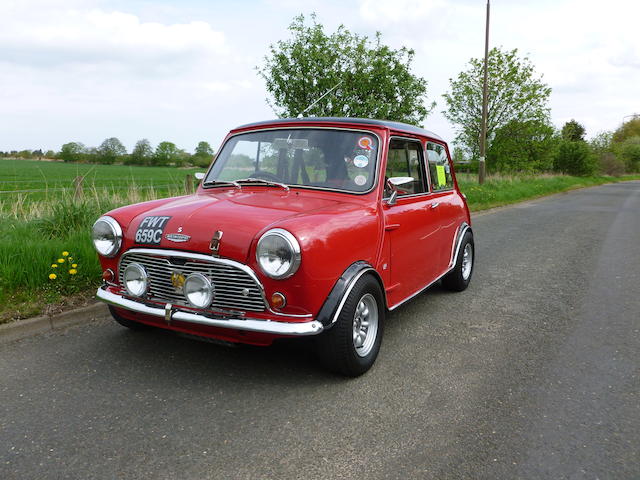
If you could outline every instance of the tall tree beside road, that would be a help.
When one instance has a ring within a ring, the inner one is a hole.
[[[547,105],[551,91],[550,87],[543,82],[541,76],[537,76],[533,66],[527,57],[519,58],[517,49],[506,51],[494,47],[489,53],[488,70],[489,79],[488,96],[487,139],[489,150],[497,130],[515,122],[531,125],[548,125],[550,109]],[[469,60],[469,68],[459,74],[456,79],[450,79],[450,91],[443,95],[448,108],[442,112],[446,118],[456,126],[457,142],[467,148],[473,159],[478,157],[481,128],[483,71],[483,59],[473,59]]]
[[[106,164],[112,164],[127,153],[126,149],[117,137],[111,137],[106,139],[105,139],[97,150],[97,159],[99,163]]]
[[[410,73],[415,51],[403,47],[397,50],[382,44],[380,32],[372,39],[352,33],[341,24],[334,33],[327,34],[315,15],[311,15],[312,24],[307,26],[303,15],[296,16],[288,28],[293,38],[271,45],[269,54],[265,57],[263,66],[257,68],[259,75],[265,80],[267,90],[271,97],[268,102],[279,117],[295,117],[301,114],[316,116],[366,117],[400,121],[418,125],[425,119],[434,105],[426,106],[427,94],[427,80]]]

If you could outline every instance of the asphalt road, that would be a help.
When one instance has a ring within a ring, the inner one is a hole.
[[[640,479],[640,181],[577,191],[479,216],[474,221],[478,260],[470,289],[457,295],[435,287],[389,316],[378,364],[364,377],[349,381],[323,372],[304,344],[265,348],[227,348],[159,332],[139,334],[105,320],[0,346],[0,479],[73,478],[235,479],[342,478],[383,479]]]

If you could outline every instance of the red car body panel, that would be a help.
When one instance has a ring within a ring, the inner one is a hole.
[[[361,194],[293,187],[286,192],[283,188],[244,184],[240,190],[230,185],[207,189],[200,185],[193,195],[157,200],[119,208],[108,213],[123,229],[122,247],[115,258],[100,257],[103,270],[111,269],[118,279],[118,264],[121,254],[132,248],[145,247],[136,242],[136,232],[144,218],[150,216],[169,216],[163,234],[182,233],[191,237],[186,243],[171,242],[163,235],[156,249],[179,250],[210,255],[210,241],[216,231],[224,232],[218,255],[249,266],[262,284],[267,300],[275,291],[284,294],[287,300],[286,306],[278,311],[251,312],[251,318],[289,322],[307,322],[317,317],[340,276],[355,262],[364,262],[374,269],[385,293],[387,307],[392,309],[439,278],[450,269],[456,240],[462,226],[471,224],[466,202],[454,180],[454,190],[398,198],[396,205],[390,206],[383,199],[387,151],[391,135],[417,139],[425,146],[427,141],[434,141],[446,146],[438,137],[416,133],[416,129],[393,128],[376,123],[304,119],[244,126],[231,131],[227,137],[250,131],[278,128],[314,127],[358,130],[375,134],[380,142],[376,184],[370,192]],[[263,233],[272,228],[282,228],[293,234],[300,244],[302,259],[298,272],[284,280],[275,280],[263,274],[256,260],[257,241]],[[166,325],[161,318],[117,308],[117,312],[125,318],[182,332],[232,341],[265,345],[281,335],[213,327],[178,321]],[[113,293],[122,294],[123,290],[116,282],[104,288]]]

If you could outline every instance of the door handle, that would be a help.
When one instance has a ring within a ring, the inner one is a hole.
[[[433,209],[437,208],[440,204],[439,202],[435,202],[431,204],[430,208]]]

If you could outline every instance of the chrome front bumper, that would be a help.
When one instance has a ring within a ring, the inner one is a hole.
[[[248,318],[215,318],[179,310],[152,307],[135,301],[124,298],[101,287],[97,292],[96,297],[105,303],[132,311],[165,319],[169,323],[173,320],[200,324],[209,326],[278,335],[295,336],[305,336],[319,334],[323,329],[323,325],[317,321],[311,321],[294,323]]]

